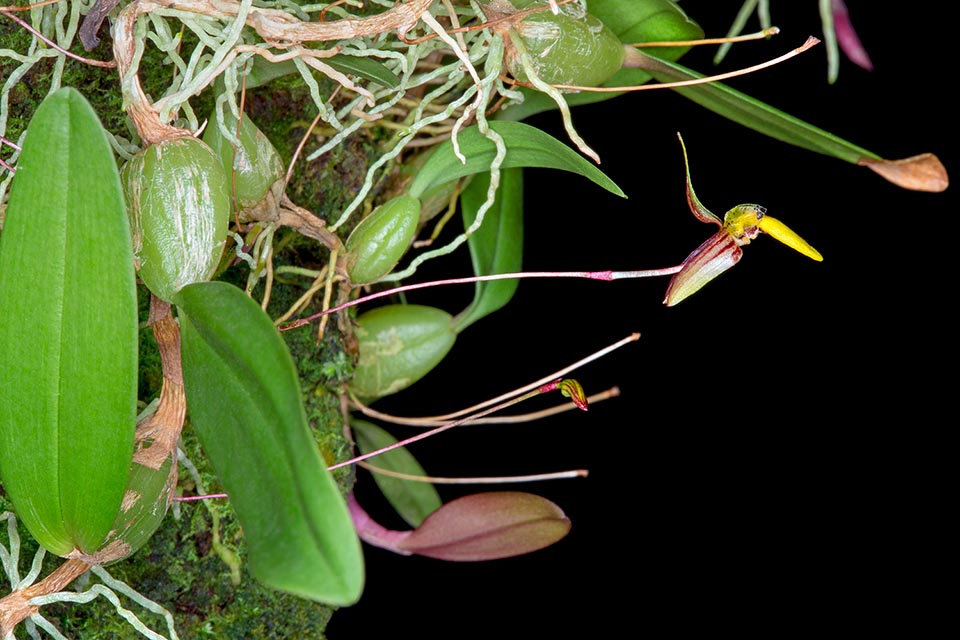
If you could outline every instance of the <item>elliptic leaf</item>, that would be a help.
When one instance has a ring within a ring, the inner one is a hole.
[[[401,517],[413,527],[419,526],[426,517],[441,507],[442,501],[435,487],[428,482],[412,481],[374,472],[373,476],[380,490]],[[359,451],[364,454],[395,444],[397,440],[385,430],[374,424],[363,420],[351,419],[350,423]],[[415,476],[426,476],[424,470],[407,448],[401,447],[378,455],[369,460],[371,464],[387,470]]]
[[[363,587],[363,561],[360,544],[341,495],[324,462],[307,424],[295,363],[271,320],[253,300],[232,284],[216,281],[187,285],[174,298],[181,324],[183,373],[190,420],[229,497],[243,530],[252,574],[266,586],[341,607],[358,601]]]
[[[336,70],[381,84],[385,87],[393,89],[399,86],[401,80],[394,72],[373,58],[341,54],[323,60]]]
[[[501,273],[513,273],[521,271],[523,248],[523,175],[520,167],[503,170],[494,205],[485,213],[483,225],[467,239],[475,275],[480,276]],[[470,305],[454,319],[455,330],[460,333],[469,325],[501,308],[509,302],[518,287],[519,281],[514,279],[476,283],[474,298]],[[465,229],[471,225],[486,198],[489,185],[489,173],[477,174],[461,195],[460,202]]]
[[[0,476],[20,518],[43,547],[59,555],[96,552],[111,528],[123,496],[133,449],[137,385],[137,299],[131,237],[117,165],[105,132],[90,104],[75,89],[63,88],[49,95],[37,109],[27,131],[10,194],[0,247]]]

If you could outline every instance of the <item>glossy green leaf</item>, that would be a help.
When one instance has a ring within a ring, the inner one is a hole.
[[[406,480],[374,472],[373,476],[380,490],[399,515],[411,526],[418,527],[425,518],[442,506],[441,498],[433,485],[428,482]],[[397,440],[388,432],[375,424],[363,420],[351,419],[350,423],[359,451],[364,454],[395,444]],[[373,465],[391,471],[417,476],[426,476],[426,472],[406,447],[402,447],[378,455],[367,461]]]
[[[621,197],[626,197],[625,193],[608,177],[593,164],[564,143],[535,127],[518,122],[502,121],[492,121],[489,126],[503,138],[507,151],[501,168],[524,167],[552,168],[572,172],[587,178],[605,189]],[[472,126],[461,131],[458,136],[460,151],[466,158],[465,164],[455,155],[452,142],[448,140],[436,147],[408,189],[410,196],[419,197],[433,187],[460,177],[488,171],[496,152],[494,143],[481,134],[477,126]]]
[[[702,38],[704,33],[701,27],[687,16],[673,0],[638,0],[627,2],[620,0],[591,0],[588,7],[590,12],[607,25],[626,45],[644,42],[659,42],[692,40]],[[525,88],[521,90],[525,97],[523,103],[511,106],[498,113],[497,117],[509,120],[522,120],[536,113],[557,109],[556,104],[552,98],[534,89]],[[607,87],[639,86],[648,82],[652,76],[642,69],[623,68],[601,85]],[[594,103],[625,95],[621,92],[582,92],[564,94],[564,98],[570,106]],[[658,47],[655,51],[658,56],[667,60],[677,60],[688,51],[690,47]]]
[[[122,499],[133,449],[137,385],[137,299],[131,237],[118,170],[108,139],[93,109],[78,91],[66,87],[53,93],[38,107],[29,126],[12,184],[0,246],[0,476],[20,518],[39,542],[52,553],[95,552],[108,534]]]
[[[522,267],[523,243],[523,170],[518,167],[502,171],[500,184],[494,205],[486,212],[483,223],[477,231],[469,237],[468,242],[475,276],[519,272]],[[508,303],[516,292],[519,281],[514,279],[476,283],[474,298],[470,305],[454,319],[455,330],[460,333],[469,325],[501,308]],[[489,183],[489,173],[477,174],[461,195],[460,201],[465,229],[472,224],[479,209],[485,200]]]
[[[252,575],[269,587],[335,605],[349,605],[359,598],[363,585],[363,561],[360,546],[343,499],[324,462],[307,423],[294,361],[271,320],[253,300],[232,284],[217,281],[188,285],[174,298],[181,324],[183,373],[190,420],[228,495],[243,530]]]
[[[632,2],[624,2],[620,0],[589,0],[589,11],[603,22],[626,44],[635,44],[645,42],[667,42],[693,40],[704,37],[702,28],[683,11],[677,2],[670,0],[636,0]],[[676,60],[689,50],[689,46],[681,47],[658,47],[657,52],[663,59]]]

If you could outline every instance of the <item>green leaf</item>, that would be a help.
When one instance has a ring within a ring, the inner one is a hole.
[[[934,154],[925,153],[898,160],[887,160],[872,152],[718,82],[713,82],[672,89],[685,97],[728,119],[768,136],[796,146],[868,168],[897,186],[918,191],[941,192],[947,188],[949,180],[945,167]],[[700,74],[674,63],[662,60],[648,54],[638,53],[637,60],[661,82],[668,82],[703,78]]]
[[[589,12],[601,20],[627,45],[643,42],[660,42],[693,40],[702,38],[704,33],[701,27],[684,13],[673,0],[636,0],[629,2],[618,0],[590,0]],[[523,87],[524,103],[512,105],[498,113],[497,117],[509,120],[523,120],[537,113],[557,109],[553,98],[533,89]],[[648,82],[652,76],[642,69],[623,68],[601,85],[607,87],[639,86]],[[566,94],[564,98],[570,106],[574,106],[599,102],[624,95],[623,92],[597,92],[584,91]],[[677,60],[688,51],[690,47],[657,47],[656,54],[666,60]]]
[[[703,38],[703,29],[683,11],[675,0],[636,0],[632,2],[624,2],[620,0],[589,0],[589,11],[603,22],[626,44],[635,44],[645,42],[667,42],[693,40]],[[664,59],[676,60],[689,50],[689,46],[681,47],[658,47],[657,50]]]
[[[427,482],[405,480],[374,472],[373,476],[382,493],[400,516],[413,527],[419,526],[425,518],[442,506],[441,498],[433,485]],[[350,424],[354,434],[359,451],[364,454],[395,444],[397,440],[385,430],[374,424],[363,420],[351,419]],[[404,446],[378,455],[371,459],[369,463],[387,470],[417,476],[426,476],[425,471],[410,452]]]
[[[341,54],[322,60],[333,68],[344,73],[378,83],[387,88],[397,88],[400,83],[399,77],[383,64],[372,58]]]
[[[626,197],[625,193],[605,174],[571,148],[538,128],[520,122],[494,121],[489,123],[491,129],[502,137],[507,149],[501,168],[524,167],[553,168],[572,172],[585,177],[607,190],[622,197]],[[452,142],[447,140],[436,147],[408,189],[408,194],[418,198],[434,186],[465,176],[488,171],[496,152],[495,144],[481,133],[475,125],[461,131],[458,136],[460,151],[466,158],[465,164],[455,155]]]
[[[494,205],[486,212],[483,224],[468,240],[474,274],[481,275],[519,272],[522,267],[523,241],[523,178],[522,169],[513,168],[503,170]],[[459,333],[471,324],[503,307],[510,301],[518,287],[519,281],[514,279],[476,283],[474,298],[470,305],[454,319],[455,332]],[[489,173],[478,173],[461,195],[460,201],[465,229],[472,224],[480,207],[485,200],[489,183]]]
[[[137,298],[131,238],[117,165],[102,124],[82,94],[65,87],[48,96],[37,109],[29,126],[12,184],[0,246],[0,476],[18,514],[33,536],[48,550],[62,556],[76,549],[93,554],[108,535],[123,496],[133,449],[137,385]]]
[[[362,591],[364,574],[361,547],[340,492],[326,467],[307,423],[296,369],[291,355],[269,317],[248,296],[231,284],[216,281],[187,285],[174,299],[181,324],[183,373],[190,419],[242,525],[252,574],[266,586],[342,607],[357,602]]]
[[[775,139],[855,164],[863,158],[880,159],[877,155],[758,100],[718,82],[713,82],[672,89],[677,93],[726,118]],[[646,68],[660,82],[671,82],[701,78],[703,75],[677,64],[663,60],[648,54],[643,54],[646,61]]]

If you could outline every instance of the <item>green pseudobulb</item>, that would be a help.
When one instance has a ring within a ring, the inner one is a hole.
[[[139,275],[144,283],[158,298],[169,301],[175,293],[188,284],[207,280],[213,275],[223,251],[231,212],[230,182],[219,158],[205,142],[189,136],[165,140],[146,147],[125,164],[121,172],[127,197],[135,254],[139,264]]]

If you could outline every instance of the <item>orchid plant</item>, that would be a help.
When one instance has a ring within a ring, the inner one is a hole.
[[[365,547],[453,562],[498,561],[560,545],[575,525],[555,501],[521,490],[482,490],[445,501],[437,488],[447,484],[499,485],[583,477],[586,469],[509,476],[446,478],[430,474],[412,445],[468,425],[533,421],[614,399],[618,389],[589,393],[571,373],[638,339],[635,333],[522,387],[458,411],[419,417],[393,415],[381,407],[454,358],[473,327],[511,304],[520,280],[574,278],[594,282],[669,277],[663,303],[672,308],[739,262],[745,245],[764,233],[819,263],[821,254],[759,204],[738,204],[721,219],[703,205],[694,191],[687,149],[680,134],[688,207],[698,221],[719,227],[682,262],[636,270],[523,271],[525,170],[543,168],[620,199],[630,194],[599,167],[601,157],[578,128],[577,107],[665,89],[770,138],[871,170],[898,188],[939,194],[948,187],[947,171],[933,153],[890,160],[724,84],[805,54],[821,42],[814,36],[771,61],[712,76],[679,63],[694,46],[721,44],[716,63],[732,45],[776,36],[768,1],[746,1],[725,37],[707,37],[692,11],[671,0],[389,0],[323,3],[181,0],[174,5],[142,0],[44,0],[29,5],[0,7],[0,149],[0,501],[8,535],[0,553],[11,591],[0,600],[0,636],[114,633],[118,637],[292,637],[320,633],[331,616],[360,602],[366,584]],[[832,83],[837,79],[837,46],[863,69],[871,66],[842,0],[819,3]],[[429,289],[472,285],[473,299],[456,311],[411,301]],[[473,274],[428,281],[418,274],[466,251]],[[374,486],[406,527],[378,522],[356,489]],[[544,410],[504,415],[505,410],[558,391],[564,401]],[[558,138],[529,122],[554,115],[564,134]],[[281,610],[298,612],[282,631],[269,614]],[[398,438],[392,427],[421,427],[415,436]],[[742,34],[756,10],[762,31]],[[31,554],[30,568],[22,572],[20,556]]]

